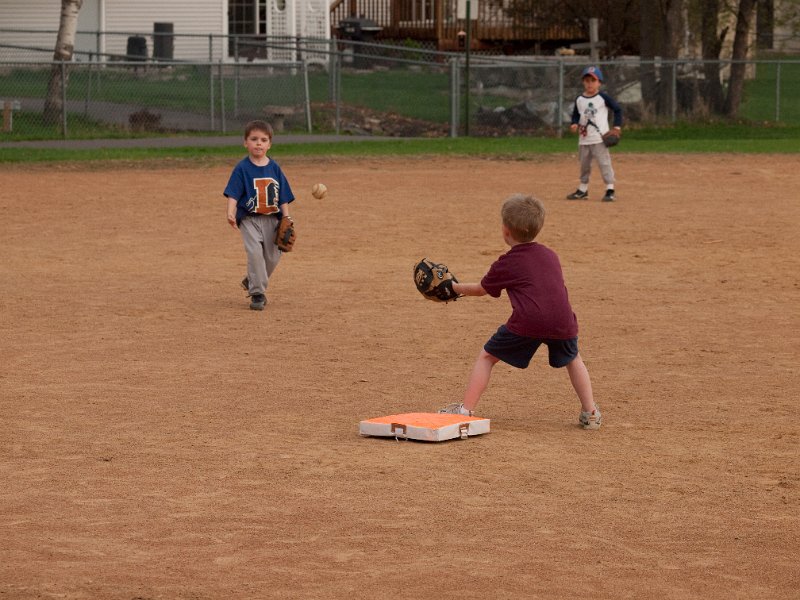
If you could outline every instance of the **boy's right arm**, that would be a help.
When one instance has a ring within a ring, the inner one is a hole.
[[[453,289],[458,295],[473,296],[483,296],[487,294],[486,290],[482,287],[480,283],[453,283]]]
[[[227,205],[226,210],[227,216],[227,220],[233,229],[238,229],[236,222],[237,203],[236,199],[227,196]]]

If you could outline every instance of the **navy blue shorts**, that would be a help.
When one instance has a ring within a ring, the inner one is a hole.
[[[532,358],[540,345],[544,344],[548,347],[550,367],[560,368],[569,364],[578,354],[578,337],[564,340],[556,339],[543,339],[520,336],[509,331],[503,324],[484,346],[484,350],[491,355],[515,367],[523,369],[527,368]]]

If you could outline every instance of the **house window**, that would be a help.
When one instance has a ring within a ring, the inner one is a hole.
[[[263,35],[266,31],[267,0],[229,0],[228,7],[228,11],[229,35]]]
[[[260,57],[264,52],[263,43],[260,47],[256,44],[259,40],[263,42],[267,29],[267,0],[228,0],[228,51],[230,56],[243,56],[250,59]]]

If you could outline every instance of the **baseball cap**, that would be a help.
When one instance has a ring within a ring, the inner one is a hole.
[[[581,75],[581,79],[586,76],[589,75],[593,76],[601,82],[603,82],[603,77],[602,72],[599,67],[593,66],[588,67],[584,68]]]

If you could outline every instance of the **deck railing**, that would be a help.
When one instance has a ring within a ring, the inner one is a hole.
[[[463,11],[459,15],[459,0],[337,0],[331,4],[331,27],[335,33],[342,19],[353,17],[362,17],[372,21],[382,28],[379,37],[395,39],[433,40],[442,48],[453,48],[457,46],[460,32],[466,30],[466,20]],[[586,34],[578,24],[570,23],[553,24],[553,19],[533,12],[511,12],[502,0],[482,0],[473,3],[471,16],[473,20],[472,37],[476,46],[492,43],[522,41],[541,42],[579,39]]]

